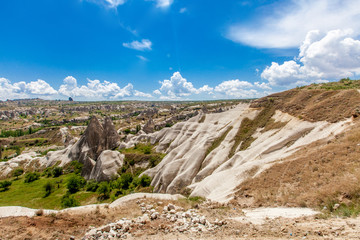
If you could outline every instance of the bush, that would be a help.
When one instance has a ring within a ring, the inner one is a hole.
[[[35,172],[30,172],[25,175],[25,179],[24,181],[25,183],[29,183],[39,179],[40,175],[39,173]]]
[[[79,191],[85,184],[86,183],[85,179],[80,176],[75,175],[75,176],[70,177],[67,184],[67,188],[70,193],[75,193]]]
[[[138,185],[140,185],[142,187],[146,187],[150,186],[151,182],[151,180],[150,176],[149,176],[145,174],[141,176],[138,180]]]
[[[63,174],[63,170],[62,167],[55,167],[52,172],[53,177],[58,177]]]
[[[42,176],[51,177],[52,175],[52,168],[46,168],[42,174]]]
[[[68,193],[67,193],[62,197],[61,201],[61,205],[63,208],[74,207],[78,206],[80,205],[79,201],[74,198],[74,196],[72,196]]]
[[[110,188],[108,183],[107,182],[103,182],[101,183],[100,183],[98,188],[97,191],[100,195],[101,200],[102,199],[106,199],[109,198],[110,194]]]
[[[24,170],[20,168],[16,169],[15,169],[13,173],[13,177],[17,177],[15,178],[18,179],[18,177],[22,175],[24,172]]]
[[[50,195],[54,188],[54,186],[49,180],[44,186],[45,193],[44,198]]]
[[[0,187],[1,191],[7,191],[12,184],[12,182],[6,180],[1,182],[0,183]]]
[[[145,146],[144,149],[144,154],[151,154],[151,146]]]
[[[125,173],[120,176],[119,181],[120,184],[123,189],[128,189],[130,185],[133,180],[133,176],[129,173]]]
[[[73,172],[76,174],[80,174],[82,170],[83,166],[83,164],[77,161],[72,161],[70,165],[70,169],[72,173]]]
[[[89,181],[86,186],[86,191],[96,192],[96,191],[98,188],[98,183],[94,181]]]

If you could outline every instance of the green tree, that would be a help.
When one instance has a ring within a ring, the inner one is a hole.
[[[79,191],[85,184],[86,183],[85,179],[80,176],[75,175],[71,177],[70,177],[67,184],[67,188],[70,193],[75,193]]]

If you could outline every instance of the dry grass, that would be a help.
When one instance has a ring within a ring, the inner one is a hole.
[[[259,128],[267,127],[266,126],[275,112],[275,108],[273,105],[273,101],[271,100],[266,100],[266,103],[264,103],[263,108],[257,116],[252,120],[248,118],[244,118],[242,121],[237,133],[233,139],[234,143],[229,153],[228,157],[230,158],[236,153],[237,149],[242,150],[246,150],[251,144],[255,139],[252,136],[256,131]],[[239,147],[240,144],[240,149]]]
[[[274,165],[255,178],[251,178],[241,184],[237,193],[237,202],[241,204],[243,202],[248,202],[251,197],[254,206],[268,206],[275,205],[298,206],[324,206],[330,201],[347,204],[354,204],[360,200],[360,145],[360,120],[357,120],[355,125],[347,132],[338,136],[333,141],[318,141],[303,148],[281,162]]]
[[[266,106],[269,100],[273,101],[276,110],[280,110],[289,114],[311,122],[320,121],[336,122],[351,117],[354,112],[360,108],[360,94],[356,89],[338,90],[308,89],[293,89],[283,92],[274,94],[254,101],[251,106],[257,108]]]

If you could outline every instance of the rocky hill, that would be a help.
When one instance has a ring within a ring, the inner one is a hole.
[[[312,179],[316,181],[323,181],[322,176],[326,176],[328,188],[335,181],[329,179],[333,176],[343,175],[352,178],[355,183],[358,176],[354,173],[350,174],[356,163],[355,156],[358,156],[355,145],[359,143],[357,137],[347,137],[355,140],[351,144],[343,144],[344,140],[338,140],[341,136],[351,134],[357,128],[360,105],[360,92],[356,89],[328,89],[326,84],[303,88],[299,88],[261,98],[249,104],[240,104],[235,108],[223,113],[202,114],[158,133],[153,141],[158,143],[157,150],[164,151],[168,154],[159,165],[145,172],[153,178],[152,184],[156,192],[169,193],[189,193],[193,196],[200,196],[213,200],[223,202],[236,198],[240,195],[245,196],[244,203],[253,203],[247,198],[256,194],[256,198],[271,198],[273,203],[288,204],[285,200],[278,202],[275,197],[261,196],[259,189],[271,189],[269,183],[279,187],[279,181],[286,192],[281,195],[286,195],[290,188],[284,186],[302,185],[301,189],[304,194],[308,189],[304,186],[302,172],[297,173],[298,179],[292,179],[292,184],[283,182],[282,174],[288,174],[287,169],[299,169],[310,156],[316,162],[323,162],[327,151],[327,158],[339,162],[343,161],[346,167],[327,169],[328,173],[319,175],[321,179]],[[321,164],[317,167],[323,173]],[[299,205],[301,201],[299,200],[293,205]],[[350,149],[344,152],[343,147]],[[292,164],[300,165],[293,168]]]

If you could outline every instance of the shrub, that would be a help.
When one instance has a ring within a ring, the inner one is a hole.
[[[80,205],[79,201],[74,198],[74,196],[73,196],[68,193],[67,193],[62,197],[61,201],[61,205],[63,208],[74,207],[75,207]]]
[[[125,173],[121,175],[119,180],[121,185],[123,189],[128,189],[130,185],[133,180],[133,176],[129,173]]]
[[[25,175],[25,179],[24,181],[25,183],[29,183],[39,179],[40,175],[39,173],[35,172],[30,172]]]
[[[151,182],[151,180],[150,176],[149,176],[145,174],[141,176],[138,180],[138,185],[140,185],[142,187],[146,187],[150,186]]]
[[[89,181],[86,186],[86,191],[96,192],[96,191],[98,188],[98,183],[94,181]]]
[[[58,177],[63,174],[63,170],[62,167],[55,167],[52,172],[53,177]]]
[[[80,174],[82,170],[83,166],[83,164],[77,161],[73,161],[69,164],[71,165],[68,167],[69,172],[74,172],[76,174]]]
[[[110,194],[110,188],[108,183],[106,182],[101,182],[98,187],[97,191],[100,195],[101,200],[102,199],[106,199],[109,198]]]
[[[7,191],[12,184],[12,182],[6,180],[1,182],[0,183],[0,187],[1,191]]]
[[[13,177],[17,177],[15,178],[18,179],[18,177],[22,175],[24,172],[24,170],[20,168],[16,169],[15,169],[13,173]]]
[[[151,146],[147,145],[149,146],[145,146],[144,149],[144,154],[150,154],[151,152]]]
[[[54,186],[49,180],[46,184],[45,182],[44,188],[45,192],[44,198],[50,195],[54,188]]]
[[[43,216],[44,214],[44,210],[42,209],[38,209],[35,213],[36,216]]]
[[[52,175],[52,168],[46,168],[43,173],[42,176],[51,177]]]
[[[85,179],[80,176],[75,175],[71,177],[70,177],[67,184],[67,188],[70,193],[75,193],[79,191],[85,184],[86,183]]]

